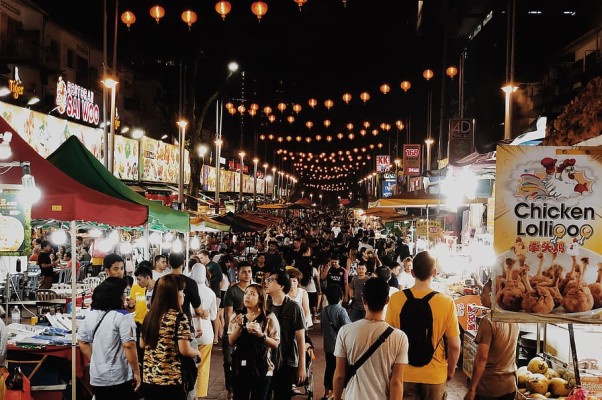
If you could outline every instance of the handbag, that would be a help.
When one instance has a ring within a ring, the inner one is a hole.
[[[184,390],[188,392],[193,390],[197,379],[198,369],[197,365],[193,357],[184,356],[180,353],[178,343],[178,339],[177,334],[183,315],[182,313],[178,313],[178,315],[176,319],[176,323],[174,331],[174,345],[175,343],[177,357],[180,362],[180,366],[182,382]]]
[[[357,371],[367,360],[385,341],[392,332],[393,332],[394,328],[389,326],[379,337],[363,355],[357,360],[355,364],[347,364],[345,372],[345,379],[343,387],[346,387],[348,383],[355,375]]]

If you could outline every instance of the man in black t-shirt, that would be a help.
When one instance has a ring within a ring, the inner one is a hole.
[[[54,272],[53,267],[58,265],[59,261],[57,258],[53,262],[50,256],[52,247],[49,241],[43,240],[41,243],[41,251],[38,257],[37,265],[40,266],[40,289],[50,289],[52,286],[54,276]]]

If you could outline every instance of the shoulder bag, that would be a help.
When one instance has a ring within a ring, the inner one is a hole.
[[[367,359],[383,344],[388,337],[393,332],[394,328],[390,326],[388,327],[371,346],[357,361],[355,364],[348,364],[345,372],[345,376],[344,387],[346,387],[348,383]]]
[[[179,328],[183,315],[182,313],[178,313],[174,330],[174,342],[176,350],[177,357],[180,362],[181,375],[182,379],[182,383],[185,391],[189,392],[193,390],[197,379],[198,368],[193,357],[184,356],[180,354],[178,342],[178,335],[177,335]]]

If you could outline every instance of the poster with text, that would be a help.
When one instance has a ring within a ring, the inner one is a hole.
[[[19,198],[20,190],[4,189],[0,189],[0,255],[6,256],[11,255],[27,255],[29,252],[30,231],[31,227],[30,209],[24,207],[24,202]]]
[[[602,189],[600,185],[602,177],[602,148],[584,147],[504,146],[497,148],[494,236],[494,248],[496,259],[493,270],[493,319],[497,321],[602,323],[602,259],[600,255],[602,228]]]

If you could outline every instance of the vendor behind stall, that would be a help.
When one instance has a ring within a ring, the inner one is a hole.
[[[493,322],[490,314],[481,320],[475,340],[478,345],[473,368],[471,385],[468,392],[463,400],[483,399],[514,400],[517,389],[516,380],[516,367],[515,360],[519,329],[518,324],[513,323]],[[491,292],[492,282],[490,279],[483,287],[480,297],[483,305],[491,309]]]
[[[51,289],[54,277],[54,267],[58,265],[60,261],[59,259],[52,260],[50,256],[52,251],[51,243],[44,239],[41,243],[41,249],[40,253],[38,257],[37,263],[40,267],[40,289]]]

